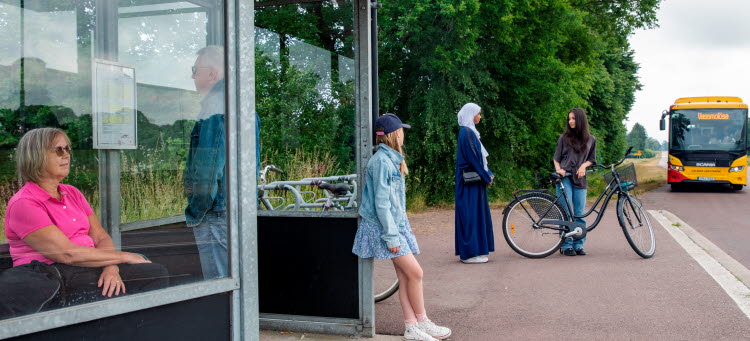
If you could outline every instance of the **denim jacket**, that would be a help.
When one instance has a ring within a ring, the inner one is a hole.
[[[368,162],[365,173],[365,182],[362,194],[362,202],[358,213],[366,220],[377,225],[382,229],[381,238],[385,241],[388,248],[392,248],[400,246],[399,230],[405,226],[406,217],[405,202],[405,184],[404,179],[399,170],[399,166],[404,158],[401,154],[384,144],[380,144],[378,150]]]
[[[214,85],[206,96],[201,102],[201,111],[190,135],[190,147],[184,174],[184,187],[188,202],[185,212],[186,221],[188,226],[193,227],[199,225],[209,211],[221,212],[226,210],[225,148],[224,101],[224,81],[219,81]]]

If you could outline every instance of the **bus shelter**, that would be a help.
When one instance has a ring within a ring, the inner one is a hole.
[[[0,316],[0,339],[112,339],[259,340],[259,328],[372,337],[374,333],[373,264],[350,253],[357,224],[362,171],[372,152],[373,80],[371,2],[356,0],[57,0],[1,0],[0,5],[0,133],[0,212],[4,217],[8,199],[21,188],[15,169],[14,151],[22,134],[39,127],[58,127],[68,135],[72,147],[70,172],[62,182],[80,189],[118,250],[137,253],[167,268],[169,285],[141,293],[44,305],[35,311]],[[202,249],[209,243],[195,231],[210,217],[224,217],[226,263],[216,275],[208,275]],[[6,240],[19,237],[7,230],[0,238],[0,275],[14,266]],[[209,192],[208,209],[196,209],[195,198]],[[215,129],[204,128],[211,122],[218,123]],[[214,177],[202,183],[211,169]]]

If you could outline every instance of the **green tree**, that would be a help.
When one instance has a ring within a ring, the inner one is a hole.
[[[648,137],[646,141],[646,146],[645,148],[655,151],[659,151],[661,148],[661,144],[658,140],[654,139],[656,138]]]
[[[628,136],[627,140],[629,145],[632,146],[634,151],[646,149],[648,136],[644,127],[639,123],[635,123]]]
[[[483,0],[385,0],[379,14],[379,66],[380,112],[394,112],[413,127],[406,139],[406,156],[410,166],[409,193],[423,195],[428,203],[452,202],[457,126],[456,113],[467,101],[481,105],[484,119],[478,127],[484,145],[490,153],[489,167],[501,181],[489,188],[491,198],[508,197],[513,190],[540,185],[552,166],[551,159],[558,136],[564,131],[567,114],[572,107],[583,107],[589,114],[592,131],[598,140],[600,163],[620,159],[626,147],[627,132],[623,123],[634,102],[634,94],[641,86],[637,79],[638,65],[627,39],[636,29],[655,27],[659,0],[507,0],[502,2]],[[348,128],[345,100],[326,104],[326,98],[316,98],[314,91],[309,92],[315,77],[286,63],[284,49],[293,42],[301,40],[339,54],[347,54],[350,41],[341,33],[347,20],[338,15],[336,4],[316,6],[310,4],[259,9],[255,17],[259,26],[280,34],[280,54],[277,60],[268,56],[257,56],[257,103],[264,125],[262,134],[264,150],[292,145],[302,148],[313,148],[309,143],[345,152],[351,136],[337,130],[338,139],[296,133],[299,125],[287,116],[272,117],[283,112],[299,112],[300,118],[311,113],[339,118],[329,124]],[[333,97],[344,100],[348,84],[337,84],[333,89],[346,89]],[[277,132],[295,132],[286,136]]]

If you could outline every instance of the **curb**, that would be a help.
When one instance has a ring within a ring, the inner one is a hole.
[[[657,210],[665,217],[678,229],[684,233],[695,243],[702,249],[715,259],[747,287],[750,288],[750,270],[740,263],[694,229],[671,212],[663,210]]]
[[[651,210],[649,212],[687,253],[691,257],[706,271],[735,303],[745,316],[750,320],[750,289],[744,281],[741,275],[749,271],[746,268],[716,246],[673,214],[663,210]]]
[[[320,341],[349,340],[361,340],[384,341],[399,341],[404,340],[402,336],[383,335],[377,334],[372,338],[352,336],[331,335],[290,332],[283,331],[261,330],[260,333],[260,341],[286,341],[297,340]]]

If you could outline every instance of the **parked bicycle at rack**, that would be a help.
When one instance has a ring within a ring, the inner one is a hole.
[[[267,178],[269,171],[279,174],[285,174],[282,170],[272,165],[267,165],[260,171],[257,189],[259,210],[290,210],[301,211],[319,210],[326,211],[330,210],[339,211],[357,208],[357,189],[356,174],[322,177],[311,177],[293,181],[275,181],[268,183]],[[322,190],[323,197],[318,197],[318,193],[313,188]],[[312,190],[303,190],[302,186],[309,186]]]
[[[515,199],[507,205],[503,212],[502,232],[510,247],[519,254],[531,258],[542,258],[557,252],[566,238],[570,237],[580,240],[589,232],[598,226],[607,208],[607,204],[614,194],[618,194],[617,213],[618,221],[630,246],[642,258],[652,258],[656,247],[653,228],[642,202],[630,193],[638,184],[634,166],[631,162],[624,166],[620,166],[634,147],[630,147],[620,161],[609,166],[595,165],[591,167],[609,170],[603,175],[607,185],[590,210],[581,216],[573,216],[571,207],[565,208],[569,201],[563,189],[557,197],[546,189],[520,190],[513,193]],[[575,218],[585,218],[595,212],[597,216],[593,224],[586,226],[582,223],[575,222]],[[553,172],[550,176],[550,182],[562,186],[562,176]]]

